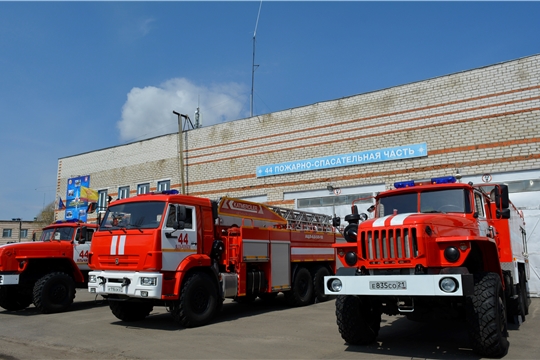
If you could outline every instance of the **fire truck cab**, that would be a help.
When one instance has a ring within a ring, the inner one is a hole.
[[[67,310],[73,301],[77,287],[86,287],[87,283],[89,268],[87,264],[92,235],[97,225],[76,221],[58,221],[44,228],[39,241],[15,243],[0,246],[0,307],[10,311],[23,310],[33,303],[40,312],[45,313],[61,312]]]
[[[524,218],[511,202],[506,185],[488,184],[457,183],[455,177],[442,177],[420,182],[410,181],[396,182],[393,189],[376,195],[376,205],[372,208],[373,218],[358,213],[353,203],[352,214],[345,218],[349,223],[344,230],[345,244],[336,244],[337,255],[345,265],[336,275],[324,277],[326,295],[337,295],[336,310],[338,327],[343,339],[352,344],[367,344],[375,341],[380,328],[381,314],[403,315],[412,320],[459,318],[467,321],[473,349],[482,356],[499,357],[506,355],[509,345],[507,338],[507,319],[518,324],[525,320],[529,304],[527,289],[529,270]]]
[[[329,216],[271,207],[238,199],[223,198],[218,202],[207,199],[179,194],[174,190],[166,193],[141,195],[116,201],[110,204],[99,229],[94,236],[90,253],[89,265],[92,269],[88,286],[90,292],[107,297],[113,315],[124,321],[140,320],[149,315],[155,305],[168,307],[175,321],[182,326],[191,327],[207,324],[219,310],[225,298],[232,298],[240,302],[253,300],[257,297],[268,299],[283,291],[290,305],[299,306],[327,299],[323,287],[323,277],[335,273],[335,252],[332,246],[340,235],[334,231]]]

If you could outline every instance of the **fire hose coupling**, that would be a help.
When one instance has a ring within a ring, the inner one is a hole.
[[[126,277],[124,277],[121,285],[123,287],[128,286],[131,282],[131,280]]]

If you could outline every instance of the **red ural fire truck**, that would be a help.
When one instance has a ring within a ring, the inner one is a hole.
[[[344,230],[345,244],[335,244],[338,256],[345,265],[336,275],[324,277],[326,295],[338,295],[336,302],[337,323],[342,338],[350,344],[367,344],[375,341],[379,332],[382,312],[388,315],[404,315],[413,320],[456,318],[467,321],[473,350],[485,357],[503,357],[508,351],[507,320],[520,323],[526,319],[529,303],[527,283],[529,271],[524,218],[509,200],[508,189],[506,185],[457,183],[455,177],[443,177],[424,182],[407,181],[394,183],[395,188],[376,195],[376,204],[368,210],[374,211],[374,218],[368,220],[367,214],[360,214],[353,203],[352,214],[345,218],[349,223]]]
[[[94,224],[89,224],[76,221],[58,221],[44,228],[39,240],[34,242],[11,243],[0,247],[0,307],[10,311],[23,310],[33,303],[38,310],[43,313],[53,313],[67,310],[72,303],[75,296],[76,287],[86,287],[89,269],[87,262],[93,232],[98,226]]]
[[[257,296],[264,299],[273,297],[282,291],[290,305],[299,306],[327,299],[323,287],[323,277],[335,273],[335,250],[331,247],[341,235],[334,231],[329,216],[267,206],[237,199],[225,198],[218,202],[207,199],[178,194],[174,189],[164,194],[147,194],[116,201],[110,204],[99,229],[94,236],[90,253],[89,291],[107,298],[112,312],[118,318],[124,321],[143,320],[156,306],[167,306],[176,322],[185,327],[194,327],[207,324],[220,309],[225,298],[231,298],[240,302],[254,300]]]

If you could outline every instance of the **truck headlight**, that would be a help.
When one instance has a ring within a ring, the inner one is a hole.
[[[439,286],[441,290],[447,293],[451,293],[455,292],[458,288],[458,284],[456,280],[453,278],[449,277],[445,277],[440,280]]]
[[[330,279],[328,285],[329,285],[329,289],[334,292],[338,292],[342,290],[342,284],[341,280],[337,279]]]
[[[156,286],[157,282],[157,278],[155,277],[141,277],[140,280],[140,284],[143,286]]]
[[[89,283],[96,283],[97,281],[96,279],[96,275],[89,275],[88,280]]]

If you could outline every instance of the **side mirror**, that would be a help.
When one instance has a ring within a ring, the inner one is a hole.
[[[178,206],[177,211],[178,211],[177,218],[178,222],[185,222],[187,216],[186,213],[186,207],[184,206]]]
[[[78,239],[80,244],[82,244],[86,242],[88,234],[88,227],[86,226],[82,226],[81,229],[80,234],[80,238]]]
[[[495,198],[495,203],[496,201],[497,208],[502,209],[500,208],[505,209],[509,208],[509,197],[508,186],[506,185],[500,185],[496,187]]]
[[[90,214],[94,212],[97,208],[97,204],[96,202],[92,202],[88,204],[87,210],[87,214]]]
[[[511,214],[509,208],[506,208],[501,211],[502,210],[497,209],[496,214],[497,218],[509,219]]]

